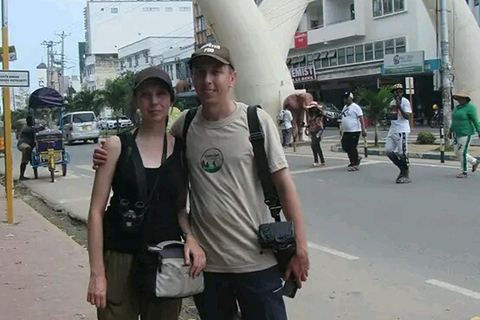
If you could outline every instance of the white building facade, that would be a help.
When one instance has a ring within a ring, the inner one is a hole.
[[[130,71],[136,72],[151,66],[159,66],[169,73],[174,86],[180,80],[185,80],[191,83],[191,76],[187,64],[189,58],[194,51],[194,39],[192,30],[192,35],[183,37],[164,37],[160,36],[154,37],[149,37],[123,47],[119,49],[118,54],[120,62],[120,68],[121,72]]]
[[[141,0],[137,1],[88,1],[85,11],[85,18],[87,53],[84,76],[85,82],[84,86],[90,89],[102,89],[105,85],[105,80],[113,79],[120,74],[121,68],[118,54],[121,48],[150,37],[166,37],[175,38],[179,41],[184,41],[186,37],[193,37],[192,6],[191,0],[171,1],[152,1]]]
[[[386,75],[382,73],[385,56],[389,54],[404,54],[410,52],[422,51],[426,62],[430,61],[434,64],[438,63],[437,33],[422,2],[417,0],[319,0],[310,3],[302,19],[288,57],[287,64],[293,73],[296,89],[307,89],[315,94],[315,99],[333,103],[341,108],[343,92],[365,86],[374,89],[385,83],[404,82],[405,76]],[[428,65],[424,72],[413,74],[416,91],[414,97],[414,106],[418,106],[418,114],[425,114],[426,109],[436,102],[437,71],[429,70],[432,66]],[[308,77],[298,74],[299,67],[308,67]]]

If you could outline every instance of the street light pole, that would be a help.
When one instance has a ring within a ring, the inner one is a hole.
[[[452,81],[450,59],[450,52],[448,29],[447,2],[447,0],[440,0],[440,20],[441,46],[442,66],[441,70],[442,76],[442,93],[443,125],[443,129],[449,130],[451,125],[452,95]],[[445,146],[450,146],[450,140],[447,134],[444,134],[443,141]]]
[[[5,145],[5,166],[6,188],[7,212],[7,222],[12,225],[13,221],[13,182],[12,151],[12,139],[11,130],[12,126],[11,121],[10,98],[10,87],[3,87],[3,96],[4,116],[5,120],[4,127],[5,135],[4,133]],[[3,70],[9,70],[9,54],[8,31],[8,19],[7,0],[1,0],[2,8],[2,38]]]

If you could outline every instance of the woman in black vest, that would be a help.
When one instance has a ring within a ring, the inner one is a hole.
[[[98,319],[135,320],[140,316],[142,320],[158,319],[167,320],[177,320],[181,309],[182,299],[161,299],[144,294],[136,277],[138,273],[139,259],[147,243],[155,245],[160,242],[168,240],[181,240],[182,232],[185,239],[185,261],[188,265],[192,259],[190,272],[191,276],[198,276],[205,265],[205,254],[191,234],[185,209],[186,195],[185,174],[181,166],[181,141],[167,133],[168,112],[174,100],[174,93],[170,77],[161,69],[152,66],[137,73],[133,95],[134,103],[139,110],[142,118],[141,125],[133,134],[127,133],[112,137],[107,140],[104,147],[108,152],[106,163],[97,169],[92,192],[88,223],[88,236],[91,273],[87,301],[98,308]],[[106,210],[111,187],[114,193]],[[137,204],[139,201],[145,203],[145,208]]]

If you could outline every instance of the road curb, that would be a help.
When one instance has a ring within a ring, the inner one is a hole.
[[[438,153],[417,153],[413,152],[408,154],[410,159],[411,158],[420,159],[437,160],[441,160],[440,154]],[[385,156],[385,152],[382,150],[368,150],[367,153],[368,155],[377,156]],[[333,152],[344,153],[346,153],[344,151],[340,145],[332,145],[330,150]],[[457,157],[458,156],[445,154],[444,157],[445,161],[458,161]],[[363,154],[363,147],[361,151],[359,148],[359,154]],[[480,157],[476,157],[476,159],[480,160]]]

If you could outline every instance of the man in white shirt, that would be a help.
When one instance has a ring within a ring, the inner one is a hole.
[[[402,84],[395,84],[392,89],[394,93],[395,97],[390,106],[389,117],[391,121],[390,129],[386,140],[385,153],[394,164],[400,169],[400,173],[395,182],[401,184],[411,182],[409,175],[409,164],[407,142],[410,131],[410,125],[409,121],[412,110],[409,100],[403,97],[404,90]]]
[[[352,92],[345,92],[344,99],[345,105],[342,111],[342,137],[341,141],[343,150],[347,153],[350,161],[348,168],[349,171],[358,171],[361,159],[359,156],[357,148],[359,140],[360,134],[364,137],[368,136],[365,126],[364,118],[362,109],[357,104],[353,102],[354,96]]]
[[[285,105],[278,115],[278,121],[281,127],[282,131],[282,146],[285,147],[290,147],[292,143],[291,141],[292,133],[292,126],[293,116],[290,110],[289,111],[286,105]]]

